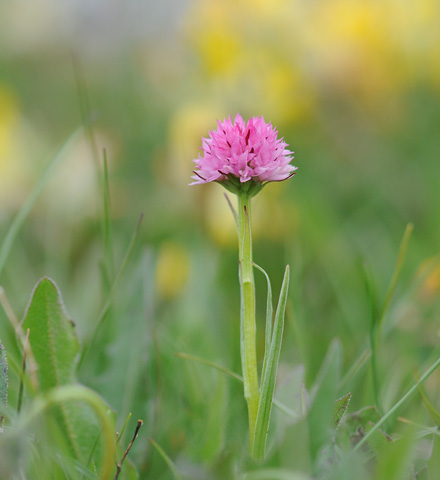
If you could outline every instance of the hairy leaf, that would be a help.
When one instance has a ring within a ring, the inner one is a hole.
[[[29,340],[38,368],[39,387],[41,392],[47,392],[57,387],[76,383],[76,368],[79,350],[79,345],[73,323],[67,314],[59,291],[55,283],[45,276],[37,284],[32,294],[22,326],[25,331],[29,330]],[[96,422],[95,415],[87,405],[80,403],[72,402],[60,406],[55,409],[55,418],[70,451],[73,456],[83,462],[87,460],[94,446],[99,431]]]

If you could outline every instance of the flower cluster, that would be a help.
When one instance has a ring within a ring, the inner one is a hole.
[[[203,155],[194,161],[197,166],[192,178],[196,180],[192,184],[201,184],[215,181],[221,183],[230,190],[236,193],[244,188],[255,193],[268,182],[284,180],[294,175],[297,168],[289,163],[293,159],[292,152],[287,149],[288,145],[283,140],[277,138],[277,131],[270,123],[266,123],[263,117],[253,117],[246,124],[238,113],[233,124],[230,117],[222,122],[218,121],[218,130],[209,132],[209,138],[202,138],[202,147]]]

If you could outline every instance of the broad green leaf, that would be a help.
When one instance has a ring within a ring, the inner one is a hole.
[[[29,339],[35,359],[38,365],[38,375],[40,390],[44,392],[54,387],[75,382],[75,368],[79,351],[79,344],[74,329],[74,325],[65,310],[60,293],[54,282],[48,278],[44,277],[39,281],[34,290],[26,312],[22,327],[24,331],[30,330]]]
[[[42,393],[48,392],[57,387],[76,383],[75,373],[79,349],[79,345],[75,332],[73,323],[67,314],[59,291],[54,282],[45,276],[37,284],[32,294],[22,326],[25,331],[29,330],[29,340],[38,369],[39,388]],[[66,441],[67,446],[73,456],[85,464],[94,446],[99,430],[94,413],[89,406],[79,402],[70,402],[54,409],[56,421]]]
[[[0,341],[0,404],[6,406],[7,402],[7,385],[8,387],[7,378],[7,362],[6,358],[5,349]],[[4,416],[0,415],[0,427],[3,422],[3,417]]]
[[[316,458],[321,450],[326,446],[333,436],[334,432],[333,420],[334,402],[337,396],[337,388],[340,379],[341,359],[341,347],[338,340],[333,340],[324,359],[316,381],[311,390],[311,404],[308,417],[310,446],[310,452],[312,460]]]
[[[253,456],[258,459],[264,458],[267,437],[269,426],[277,373],[280,355],[284,324],[285,311],[288,291],[290,270],[287,264],[285,272],[276,313],[271,342],[270,349],[267,355],[265,367],[263,370],[258,409],[255,430],[253,448]]]

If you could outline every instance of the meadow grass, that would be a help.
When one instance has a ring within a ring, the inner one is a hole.
[[[411,251],[410,233],[413,227],[408,224],[400,244],[395,238],[394,269],[388,270],[389,286],[378,287],[377,273],[365,258],[363,267],[350,272],[361,286],[363,275],[368,289],[354,292],[362,298],[353,300],[350,285],[331,265],[318,265],[323,252],[311,263],[309,252],[294,266],[306,246],[297,243],[297,252],[292,254],[293,284],[289,298],[287,331],[276,391],[265,461],[255,462],[249,458],[245,409],[238,356],[237,298],[232,292],[237,282],[231,250],[213,255],[213,247],[206,242],[203,231],[191,234],[187,246],[192,267],[185,287],[173,300],[162,298],[155,288],[154,272],[157,267],[159,248],[149,247],[142,238],[142,224],[135,225],[131,240],[125,236],[126,250],[120,244],[124,235],[116,235],[111,213],[109,174],[105,158],[102,173],[102,228],[96,230],[96,242],[100,247],[102,293],[94,300],[92,309],[86,312],[91,322],[83,331],[79,361],[69,364],[77,373],[65,383],[54,384],[46,393],[41,384],[44,367],[39,364],[40,385],[32,386],[32,356],[39,356],[37,343],[24,339],[29,319],[17,330],[17,318],[31,315],[17,312],[8,299],[8,279],[13,276],[14,240],[19,237],[51,170],[43,175],[5,234],[1,256],[6,288],[2,290],[2,362],[8,362],[8,403],[2,406],[2,475],[11,478],[40,478],[269,479],[352,478],[353,470],[361,478],[395,479],[427,478],[439,472],[436,460],[439,414],[430,399],[436,381],[423,388],[440,363],[438,348],[426,349],[417,338],[404,357],[408,342],[407,333],[398,328],[433,267],[412,278],[414,271],[402,278],[406,253]],[[63,412],[72,401],[76,405],[90,403],[96,413],[90,425],[100,425],[93,437],[87,462],[71,451],[52,405],[64,405]],[[341,328],[323,351],[328,335],[317,336],[317,327],[325,330],[328,320],[322,303],[322,319],[307,324],[305,310],[311,299],[321,294],[345,311],[355,302],[365,325],[356,320],[351,329]],[[285,252],[274,256],[276,264],[295,250],[286,244]],[[138,417],[145,422],[136,439],[133,435]],[[331,292],[323,294],[320,283],[323,273],[330,278],[324,282]],[[257,302],[258,313],[271,312],[269,304]],[[258,343],[260,355],[267,340],[261,332]],[[27,355],[26,371],[21,375],[23,347]],[[270,259],[256,242],[255,254]],[[257,291],[265,287],[257,276]],[[307,244],[317,252],[320,244]],[[99,262],[84,269],[100,268]],[[51,165],[61,161],[58,153]],[[270,335],[270,325],[266,324],[266,337]],[[305,271],[317,268],[319,275]],[[413,369],[426,372],[415,376]]]
[[[120,68],[118,88],[103,83],[93,89],[93,100],[102,107],[102,124],[122,138],[119,164],[115,160],[117,148],[98,153],[92,127],[71,129],[71,119],[53,127],[52,142],[65,145],[45,165],[18,208],[3,211],[0,220],[0,418],[0,478],[39,480],[117,478],[121,479],[279,480],[336,479],[421,480],[440,476],[439,349],[438,323],[440,302],[438,133],[435,127],[440,121],[435,92],[416,88],[405,97],[405,115],[399,122],[359,110],[353,102],[334,96],[322,102],[315,116],[285,128],[297,153],[299,172],[289,185],[270,185],[254,200],[254,260],[270,277],[274,292],[280,292],[285,264],[292,266],[282,347],[264,461],[250,459],[247,416],[240,362],[239,290],[236,237],[220,236],[212,228],[210,207],[225,202],[219,187],[210,184],[203,192],[189,192],[191,157],[185,165],[184,176],[172,156],[167,130],[175,109],[150,85],[146,88]],[[67,364],[41,359],[41,353],[26,328],[31,297],[37,310],[56,305],[55,314],[42,316],[62,326],[61,347],[71,352]],[[73,178],[79,172],[77,144],[87,145],[96,176],[91,203],[81,203],[83,192],[69,199],[49,188],[58,182],[57,169],[67,166]],[[270,336],[268,283],[255,264],[258,368],[262,370]],[[35,298],[35,287],[44,276],[43,285],[56,296],[50,303],[43,294]],[[65,376],[53,384],[53,370]],[[75,438],[86,439],[78,448]]]

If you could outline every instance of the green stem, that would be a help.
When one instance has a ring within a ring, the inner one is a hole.
[[[241,340],[240,345],[244,387],[244,394],[248,407],[250,442],[250,450],[252,451],[253,445],[254,433],[259,402],[259,389],[257,367],[256,342],[255,301],[255,288],[252,261],[252,246],[251,223],[250,197],[248,193],[240,192],[238,195],[238,229],[239,251],[239,267],[241,298],[241,320],[240,324]]]

